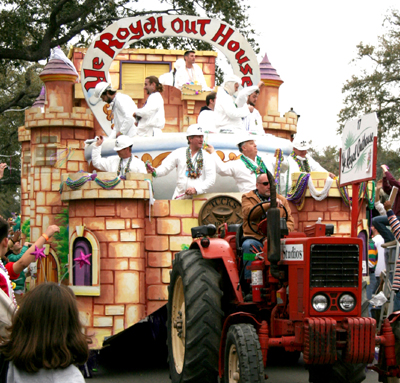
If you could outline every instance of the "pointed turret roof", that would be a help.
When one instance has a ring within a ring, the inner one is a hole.
[[[278,82],[283,83],[275,68],[272,66],[268,58],[266,52],[265,55],[261,62],[259,66],[260,67],[261,77],[262,80],[274,80]]]
[[[40,74],[40,78],[44,81],[49,80],[55,80],[54,76],[56,76],[58,80],[68,79],[69,80],[75,81],[78,76],[76,72],[67,63],[60,59],[56,59],[52,58],[54,59],[50,59]]]
[[[41,90],[40,94],[35,101],[32,106],[33,108],[42,107],[45,105],[45,87],[43,86]]]

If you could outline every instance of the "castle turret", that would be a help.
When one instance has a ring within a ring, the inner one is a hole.
[[[86,108],[74,107],[74,84],[79,76],[72,67],[62,60],[51,58],[40,75],[45,86],[40,95],[31,108],[25,111],[25,126],[19,129],[19,139],[22,143],[23,157],[21,181],[22,207],[22,221],[30,218],[31,236],[31,242],[36,241],[49,225],[55,223],[55,216],[62,211],[63,207],[59,192],[61,174],[68,172],[76,172],[80,170],[87,170],[88,165],[84,158],[84,140],[91,136],[93,128],[93,116],[90,110]]]
[[[281,117],[278,109],[279,105],[279,88],[283,82],[276,70],[271,64],[266,53],[260,64],[261,79],[265,85],[260,90],[260,94],[256,105],[263,119],[263,126],[266,133],[269,133],[279,137],[289,139],[292,134],[296,133],[297,129],[297,114],[289,112],[283,117]]]

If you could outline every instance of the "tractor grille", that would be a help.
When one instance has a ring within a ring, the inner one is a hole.
[[[359,255],[359,249],[358,245],[349,245],[343,244],[339,245],[331,244],[316,244],[311,245],[310,256],[310,287],[358,287]]]

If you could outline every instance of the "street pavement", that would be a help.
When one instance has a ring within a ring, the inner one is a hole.
[[[167,362],[167,358],[166,335],[161,332],[154,333],[154,328],[148,323],[140,323],[127,330],[114,340],[111,346],[105,348],[98,354],[96,370],[91,379],[86,379],[86,383],[125,383],[129,382],[140,383],[170,383],[169,372]],[[269,378],[266,383],[308,383],[308,372],[305,367],[302,357],[297,364],[290,366],[276,365],[267,365],[265,372]],[[368,370],[365,383],[378,383],[378,373]],[[165,325],[158,327],[165,330]]]
[[[129,382],[142,383],[170,383],[169,371],[165,364],[154,361],[155,366],[151,366],[148,360],[139,362],[132,359],[132,363],[120,363],[109,360],[105,361],[101,359],[98,367],[98,371],[94,373],[92,379],[86,379],[86,383],[125,383]],[[266,383],[308,383],[308,371],[305,369],[303,360],[301,358],[295,366],[267,366],[265,372],[269,377]],[[368,371],[365,383],[378,383],[378,374],[373,371]]]

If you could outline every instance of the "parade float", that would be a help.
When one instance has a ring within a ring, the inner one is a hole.
[[[260,64],[245,38],[226,23],[217,20],[187,16],[156,16],[143,18],[123,19],[113,24],[96,37],[88,49],[72,48],[69,55],[74,68],[58,58],[51,58],[40,75],[44,85],[43,91],[32,107],[25,111],[25,125],[18,130],[21,147],[21,222],[29,221],[31,242],[37,240],[47,226],[56,222],[60,215],[64,216],[67,230],[68,251],[61,251],[59,246],[48,244],[45,250],[46,257],[38,266],[38,282],[51,281],[68,284],[76,294],[85,332],[93,338],[92,348],[101,349],[104,340],[122,332],[147,317],[167,303],[171,264],[175,254],[192,243],[191,229],[202,224],[236,223],[241,221],[241,196],[233,180],[219,177],[210,193],[185,200],[170,200],[176,179],[174,174],[158,179],[142,174],[129,174],[122,180],[114,173],[95,172],[91,162],[91,145],[84,142],[98,136],[111,134],[110,106],[100,102],[94,105],[89,101],[96,83],[107,80],[120,92],[130,95],[140,108],[146,101],[143,84],[145,76],[168,72],[177,59],[183,57],[183,51],[176,50],[128,48],[130,44],[145,38],[168,36],[180,36],[207,41],[227,56],[235,74],[241,78],[243,87],[263,81],[256,107],[261,114],[266,135],[257,139],[258,148],[261,153],[273,155],[278,147],[286,157],[292,151],[291,136],[296,133],[298,117],[293,110],[280,114],[279,109],[279,89],[283,82],[265,54]],[[194,84],[181,90],[166,85],[162,94],[165,105],[166,124],[162,136],[134,139],[133,151],[137,157],[157,167],[170,152],[187,144],[185,133],[188,126],[196,121],[207,94]],[[349,194],[335,182],[328,191],[325,187],[327,173],[311,173],[312,190],[306,186],[299,190],[291,206],[296,231],[303,231],[319,219],[334,226],[334,236],[345,237],[351,234]],[[235,161],[240,155],[233,135],[209,134],[207,138],[223,161]],[[215,51],[196,52],[196,63],[202,67],[208,86],[215,87]],[[102,156],[114,155],[112,142],[106,142],[102,149]],[[357,218],[359,229],[364,225],[365,208]],[[359,195],[364,198],[368,191],[364,186]]]

